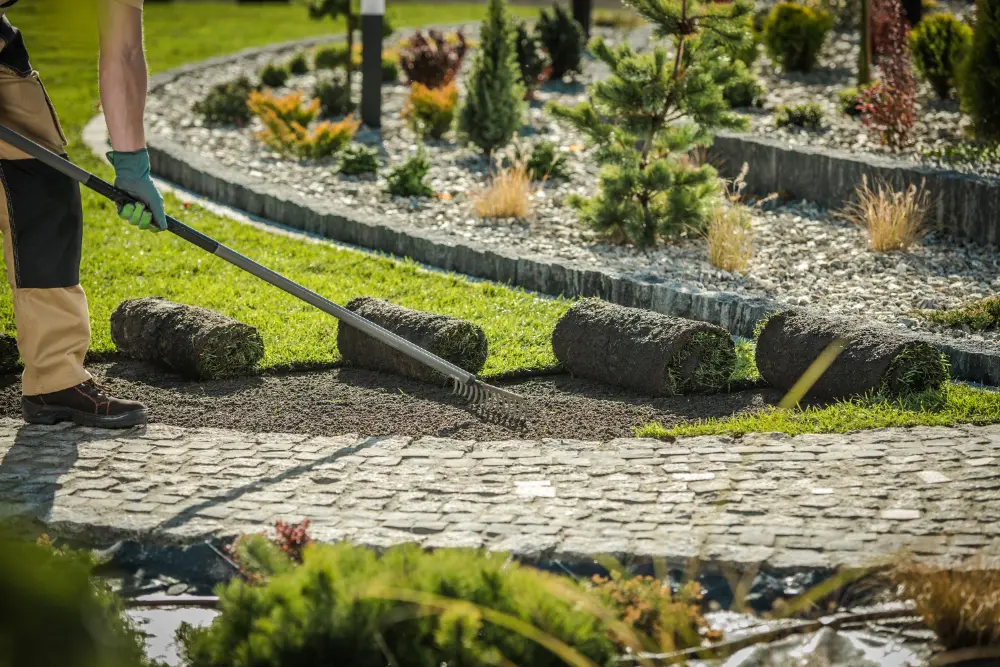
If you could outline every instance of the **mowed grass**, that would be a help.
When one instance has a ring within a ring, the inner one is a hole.
[[[117,219],[113,205],[84,188],[85,230],[81,281],[89,296],[93,335],[91,353],[103,354],[114,351],[109,328],[109,315],[124,298],[157,296],[214,309],[258,327],[266,343],[265,367],[304,367],[336,362],[336,320],[168,234],[142,232]],[[197,207],[184,208],[174,196],[166,196],[168,212],[205,233],[339,303],[364,295],[382,297],[406,306],[466,318],[484,327],[490,342],[490,355],[484,373],[491,374],[552,364],[550,333],[569,303],[443,273],[421,270],[412,264],[268,233],[224,218]],[[98,109],[96,3],[37,0],[18,4],[8,15],[24,33],[33,62],[53,99],[70,142],[70,158],[109,181],[112,170],[89,151],[79,138],[82,128]],[[144,12],[148,64],[152,72],[258,45],[316,35],[341,33],[341,23],[311,21],[303,5],[243,5],[219,2],[148,4]],[[403,5],[390,9],[397,26],[481,20],[486,6],[448,5]],[[13,334],[14,325],[9,288],[4,280],[0,292],[0,330]],[[196,100],[179,98],[176,104],[189,106]]]

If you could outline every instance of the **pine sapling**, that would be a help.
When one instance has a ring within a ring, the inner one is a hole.
[[[654,26],[655,34],[670,41],[672,49],[658,43],[650,51],[638,54],[625,42],[613,49],[600,39],[593,40],[590,51],[610,69],[609,77],[590,86],[589,100],[571,108],[555,105],[550,107],[553,114],[571,123],[597,146],[596,157],[600,164],[599,191],[593,198],[574,200],[583,221],[617,239],[649,247],[661,237],[701,231],[718,196],[718,178],[712,166],[695,164],[687,157],[696,147],[709,145],[716,129],[745,127],[746,120],[730,112],[723,95],[721,64],[730,62],[722,43],[747,43],[750,38],[747,19],[754,5],[746,0],[737,0],[728,4],[703,3],[698,0],[634,0],[633,8]]]
[[[480,44],[472,69],[467,80],[467,97],[459,116],[459,131],[469,141],[488,153],[507,144],[521,125],[524,106],[524,88],[516,55],[516,28],[507,13],[505,0],[489,0],[487,19],[482,23]]]

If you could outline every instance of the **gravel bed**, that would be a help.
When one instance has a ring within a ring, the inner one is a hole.
[[[522,135],[528,144],[544,136],[569,154],[569,180],[546,183],[533,197],[534,215],[530,220],[484,220],[473,216],[471,194],[484,187],[491,167],[489,159],[456,143],[453,138],[425,144],[433,166],[428,177],[436,198],[398,198],[384,193],[386,166],[399,163],[417,151],[418,141],[399,116],[407,93],[404,85],[388,85],[383,88],[384,122],[381,134],[363,129],[356,139],[380,147],[382,172],[373,180],[338,175],[334,161],[298,162],[275,156],[252,136],[254,128],[202,127],[189,105],[202,98],[211,85],[257,71],[270,56],[258,56],[227,65],[203,70],[151,92],[147,110],[151,132],[194,148],[265,182],[283,184],[305,196],[349,207],[353,213],[410,228],[431,229],[523,256],[557,258],[565,263],[614,271],[652,281],[680,281],[696,288],[771,298],[783,304],[815,307],[830,313],[861,315],[890,324],[1000,342],[1000,335],[943,329],[912,316],[916,308],[952,307],[1000,289],[1000,260],[992,250],[931,235],[918,248],[906,253],[874,253],[868,249],[865,234],[833,213],[806,202],[783,203],[754,215],[756,256],[746,276],[719,271],[708,263],[704,242],[697,238],[682,239],[647,250],[611,245],[578,223],[575,211],[564,204],[569,195],[593,193],[598,168],[580,136],[549,117],[541,107],[550,100],[571,104],[585,96],[584,84],[602,73],[589,65],[580,82],[549,85],[537,94]],[[312,90],[314,74],[292,78],[287,89]]]
[[[877,137],[873,137],[859,119],[843,114],[838,98],[839,91],[857,86],[857,57],[860,39],[857,30],[837,30],[830,33],[819,57],[818,66],[808,73],[784,72],[768,56],[762,45],[756,71],[768,92],[762,109],[742,110],[750,116],[751,133],[782,138],[790,144],[827,147],[852,152],[869,152],[907,159],[927,165],[992,176],[1000,176],[1000,163],[967,163],[943,162],[927,155],[968,140],[968,118],[961,114],[957,99],[939,100],[930,87],[915,74],[919,84],[913,144],[897,151],[880,144]],[[777,128],[775,124],[773,110],[780,105],[796,105],[812,101],[818,103],[824,110],[824,127],[818,131],[792,127]],[[949,11],[968,21],[969,8],[964,2],[947,7]],[[872,76],[878,78],[877,69]]]

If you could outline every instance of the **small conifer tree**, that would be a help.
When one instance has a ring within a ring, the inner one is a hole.
[[[489,0],[488,15],[481,28],[480,45],[467,81],[467,96],[459,117],[459,131],[469,141],[488,153],[507,144],[515,134],[522,122],[525,94],[516,52],[516,28],[507,13],[505,0]]]
[[[962,67],[960,93],[963,108],[972,119],[972,130],[978,139],[995,141],[1000,140],[1000,0],[977,0],[976,20],[971,50]]]
[[[688,156],[694,147],[709,145],[716,129],[745,127],[745,119],[730,112],[723,96],[723,82],[730,76],[725,70],[732,62],[728,54],[750,41],[747,19],[754,5],[747,0],[718,4],[696,0],[634,0],[633,8],[653,25],[656,35],[671,42],[672,50],[659,43],[647,53],[636,54],[626,42],[613,49],[599,38],[591,42],[591,52],[609,67],[610,76],[590,86],[589,100],[571,108],[555,105],[549,107],[556,116],[569,121],[597,146],[596,158],[601,164],[599,179],[600,192],[592,198],[574,200],[583,221],[619,240],[650,246],[660,237],[704,228],[708,213],[720,196],[716,171],[707,165],[697,165]]]

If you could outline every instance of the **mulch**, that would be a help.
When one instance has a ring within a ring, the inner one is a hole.
[[[771,389],[753,389],[732,393],[651,398],[617,388],[561,374],[539,376],[495,383],[529,398],[525,422],[513,423],[499,415],[479,413],[451,395],[450,389],[380,372],[349,368],[294,372],[273,372],[244,378],[191,382],[142,361],[118,360],[88,366],[97,379],[121,397],[145,401],[150,407],[152,422],[188,427],[214,427],[253,432],[282,432],[327,435],[354,433],[364,436],[395,435],[444,437],[479,440],[530,438],[567,438],[599,440],[633,436],[635,427],[654,420],[669,426],[700,419],[758,411],[779,400],[782,392]],[[20,418],[18,376],[0,377],[0,416]]]

